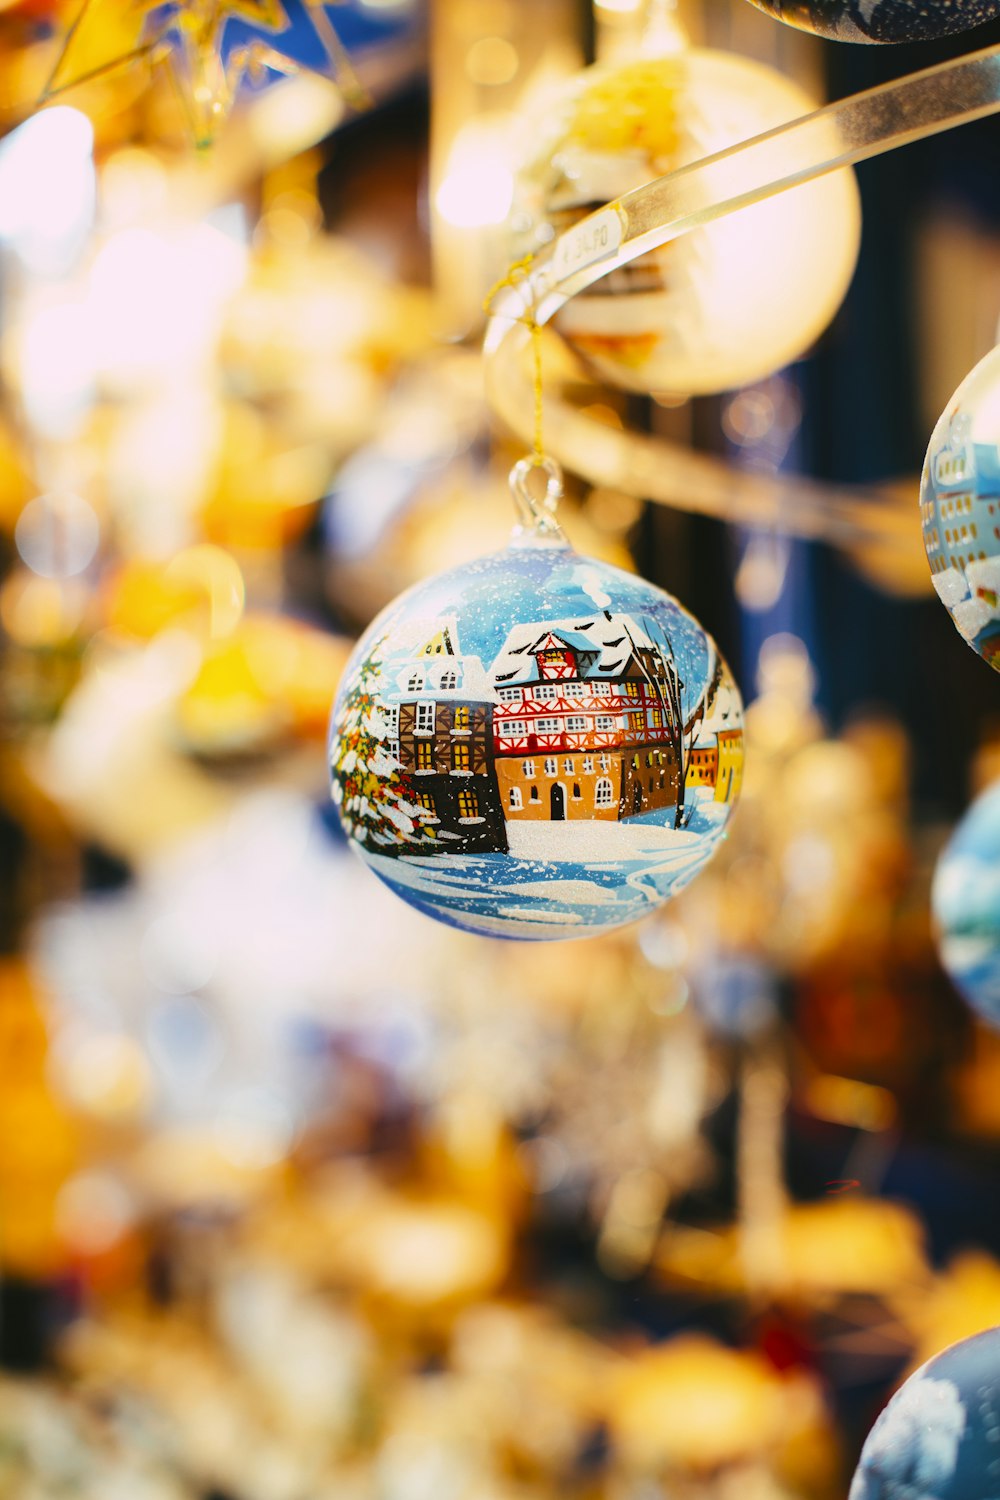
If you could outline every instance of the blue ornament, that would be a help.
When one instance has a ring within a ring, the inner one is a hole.
[[[975,801],[960,822],[938,860],[932,887],[932,904],[942,965],[968,1004],[989,1023],[1000,1026],[1000,786],[992,786]]]
[[[951,1346],[922,1366],[906,1381],[881,1414],[865,1442],[848,1500],[995,1500],[1000,1494],[1000,1329],[991,1329]]]
[[[962,383],[932,434],[923,469],[920,498],[923,538],[935,589],[963,637],[989,663],[1000,671],[1000,350],[992,350]]]
[[[446,923],[485,935],[532,939],[579,937],[619,927],[648,913],[691,880],[718,846],[740,789],[743,759],[742,704],[729,672],[710,637],[674,599],[641,579],[574,552],[561,538],[530,533],[511,547],[418,584],[381,613],[358,642],[333,709],[330,742],[332,794],[348,837],[366,864],[405,901]]]
[[[871,43],[894,43],[928,40],[972,29],[1000,15],[1000,0],[751,0],[758,8],[789,25],[837,40]]]

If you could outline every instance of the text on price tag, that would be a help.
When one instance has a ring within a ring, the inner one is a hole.
[[[594,215],[562,235],[557,243],[553,258],[552,269],[556,279],[560,280],[572,273],[614,254],[620,247],[622,239],[622,224],[617,212],[610,207]]]

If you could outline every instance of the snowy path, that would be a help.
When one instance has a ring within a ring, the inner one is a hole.
[[[376,872],[416,907],[481,932],[524,939],[565,938],[588,935],[638,919],[695,876],[708,858],[723,832],[716,823],[680,830],[637,821],[628,823],[529,823],[510,828],[512,848],[509,854],[457,854],[445,856],[367,856]]]
[[[520,859],[580,863],[612,861],[615,865],[645,856],[689,851],[701,842],[695,833],[648,824],[612,821],[600,822],[587,820],[556,822],[538,820],[506,824],[511,856]]]

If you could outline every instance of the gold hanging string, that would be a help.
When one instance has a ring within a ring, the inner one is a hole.
[[[533,298],[524,297],[524,311],[515,319],[529,330],[533,360],[533,387],[534,409],[532,460],[534,467],[545,467],[545,456],[543,441],[543,388],[541,326],[537,319]],[[529,253],[512,264],[504,276],[497,281],[484,299],[483,308],[488,317],[493,315],[493,305],[502,290],[530,287],[530,270],[534,260],[534,255]]]

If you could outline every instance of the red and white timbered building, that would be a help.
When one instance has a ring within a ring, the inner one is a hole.
[[[644,630],[630,617],[598,610],[591,618],[520,625],[510,633],[491,670],[496,692],[493,723],[496,764],[502,806],[507,820],[579,818],[618,819],[675,802],[678,788],[677,730],[671,704],[670,664]]]

